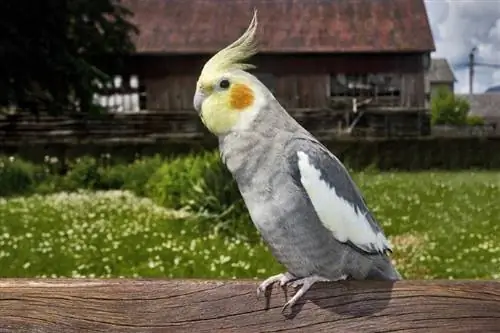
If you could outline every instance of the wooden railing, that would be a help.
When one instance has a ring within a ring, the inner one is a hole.
[[[143,280],[109,279],[103,280],[65,279],[44,280],[3,279],[0,283],[0,332],[35,332],[39,333],[78,332],[216,332],[220,333],[233,332],[350,332],[441,332],[445,333],[464,332],[500,332],[500,281],[401,281],[396,283],[368,281],[346,281],[339,283],[317,283],[290,312],[283,314],[281,310],[285,300],[284,291],[276,286],[269,298],[257,299],[255,291],[259,281]],[[289,289],[286,294],[291,295],[294,291]]]
[[[154,143],[169,141],[201,141],[206,139],[208,133],[194,110],[186,110],[167,112],[160,110],[156,110],[127,114],[109,113],[98,116],[85,117],[81,116],[62,116],[56,117],[45,115],[35,116],[28,114],[0,115],[0,145],[9,145],[16,146],[30,144],[60,144],[64,145],[93,143],[94,144],[127,143],[131,144]],[[369,127],[363,128],[356,126],[352,132],[347,131],[345,115],[341,112],[337,112],[327,109],[297,109],[289,111],[294,118],[321,140],[340,139],[352,139],[356,137],[382,138],[395,133],[399,136],[407,135],[415,137],[419,136],[416,116],[407,115],[416,110],[409,110],[405,114],[402,110],[392,113],[383,111],[383,117],[380,110],[371,109],[369,114],[363,115],[369,122]],[[500,136],[499,128],[492,130],[487,127],[483,130],[468,127],[460,131],[454,130],[444,131],[439,129],[433,130],[432,136],[441,137],[481,137]],[[391,126],[388,125],[387,118],[391,115]]]
[[[163,139],[189,138],[203,136],[205,130],[194,109],[176,112],[144,112],[127,114],[109,113],[96,116],[56,116],[42,115],[38,117],[27,114],[19,114],[7,116],[0,120],[0,142],[7,144],[17,144],[24,142],[33,144],[42,143],[55,143],[68,144],[111,141],[152,142]]]
[[[0,143],[17,145],[21,143],[38,144],[50,143],[63,144],[119,142],[141,143],[146,142],[156,142],[166,140],[202,140],[208,133],[194,110],[167,111],[156,110],[134,113],[108,113],[98,116],[57,116],[42,115],[38,117],[28,114],[3,115],[0,119]],[[293,116],[306,127],[314,132],[320,129],[327,129],[331,132],[336,133],[339,114],[333,113],[328,110],[308,109],[293,110]]]

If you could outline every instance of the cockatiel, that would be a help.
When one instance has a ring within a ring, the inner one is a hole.
[[[219,138],[220,156],[236,181],[251,218],[275,258],[286,268],[287,272],[269,277],[257,287],[257,296],[278,281],[281,286],[289,284],[299,289],[292,298],[285,303],[283,310],[294,305],[316,281],[337,281],[345,279],[367,279],[400,280],[401,276],[391,263],[388,253],[392,251],[383,231],[368,208],[359,190],[340,161],[323,145],[289,115],[263,83],[247,71],[254,67],[242,61],[257,53],[255,39],[257,24],[257,11],[255,11],[250,25],[240,38],[214,55],[204,66],[197,82],[193,103],[205,126]]]

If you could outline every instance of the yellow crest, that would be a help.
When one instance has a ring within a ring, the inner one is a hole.
[[[252,65],[243,63],[243,61],[257,53],[257,47],[255,39],[257,24],[258,26],[257,17],[257,10],[254,9],[253,17],[247,29],[238,39],[228,46],[218,52],[207,61],[202,70],[200,77],[210,77],[217,73],[237,69],[244,70],[254,68],[256,67]]]

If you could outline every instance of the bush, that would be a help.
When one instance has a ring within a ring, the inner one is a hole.
[[[145,192],[146,186],[151,176],[162,166],[164,160],[161,156],[157,155],[153,157],[146,157],[135,160],[132,164],[120,164],[99,168],[100,180],[99,189],[122,189],[129,190],[140,196],[146,196]]]
[[[146,192],[147,196],[153,199],[157,203],[163,206],[172,208],[179,209],[187,205],[184,195],[184,189],[193,186],[191,175],[195,175],[199,177],[199,171],[195,166],[201,162],[200,158],[189,156],[182,158],[176,158],[166,161],[151,177],[146,185]]]
[[[183,157],[175,158],[166,162],[150,179],[147,186],[147,195],[163,206],[178,209],[184,208],[197,213],[222,216],[235,211],[241,211],[242,205],[242,199],[236,184],[228,170],[223,164],[218,153],[214,152],[205,152],[205,153]]]
[[[475,115],[471,115],[467,117],[467,124],[470,126],[481,126],[485,124],[484,119],[480,116]]]
[[[129,164],[117,164],[105,165],[104,161],[89,156],[85,156],[68,163],[68,169],[66,174],[62,176],[53,172],[37,187],[37,193],[42,193],[47,194],[63,190],[68,191],[75,191],[80,189],[97,190],[116,190],[120,189],[129,190],[140,196],[144,196],[146,185],[149,179],[163,163],[163,159],[159,156],[140,158]]]
[[[125,180],[124,185],[121,189],[130,190],[140,196],[146,196],[146,186],[151,176],[164,164],[164,160],[161,156],[157,155],[153,157],[142,158],[136,160],[131,164],[127,165],[125,175]]]
[[[431,121],[433,125],[465,125],[467,121],[467,117],[470,107],[468,101],[464,98],[456,96],[447,88],[442,87],[437,91],[436,95],[432,97],[431,104]]]
[[[193,186],[185,190],[184,194],[187,199],[188,207],[193,211],[199,210],[200,211],[218,215],[221,217],[231,213],[232,216],[239,216],[245,211],[242,198],[236,183],[231,174],[221,160],[219,154],[207,154],[203,167],[201,171],[200,177],[193,178]]]
[[[77,158],[76,160],[69,163],[69,168],[67,173],[64,177],[63,186],[65,190],[90,189],[96,189],[100,187],[101,181],[101,175],[99,172],[99,163],[94,157],[84,156],[85,157]]]
[[[44,180],[37,184],[35,189],[34,192],[38,194],[48,194],[55,193],[59,191],[62,191],[67,190],[68,186],[65,181],[64,177],[58,175],[52,174],[48,174],[45,178]]]
[[[0,157],[0,196],[6,196],[26,194],[33,191],[37,176],[41,176],[42,170],[39,166],[38,169],[35,165],[13,157]]]
[[[60,191],[74,191],[82,189],[95,190],[129,190],[140,196],[146,196],[145,189],[150,177],[163,165],[164,160],[161,156],[157,155],[152,157],[143,157],[129,164],[110,164],[106,161],[89,156],[84,156],[68,162],[65,175],[60,173],[60,168],[51,161],[38,165],[15,158],[10,157],[0,157],[0,195],[25,194],[29,192],[34,192],[42,194],[48,194]]]
[[[128,166],[124,164],[118,164],[110,166],[100,166],[98,170],[100,177],[100,182],[99,187],[104,190],[121,189],[125,186],[127,176]]]

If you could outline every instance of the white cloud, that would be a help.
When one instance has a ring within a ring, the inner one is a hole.
[[[476,58],[477,63],[500,64],[500,0],[425,0],[429,18],[436,45],[436,51],[431,57],[442,57],[447,58],[451,65],[465,65],[468,61],[468,55],[473,47],[477,47]],[[476,74],[474,82],[474,92],[479,93],[494,85],[500,85],[500,69],[478,66],[475,67]],[[456,91],[462,93],[468,92],[469,88],[468,68],[465,66],[453,68],[457,80]]]

